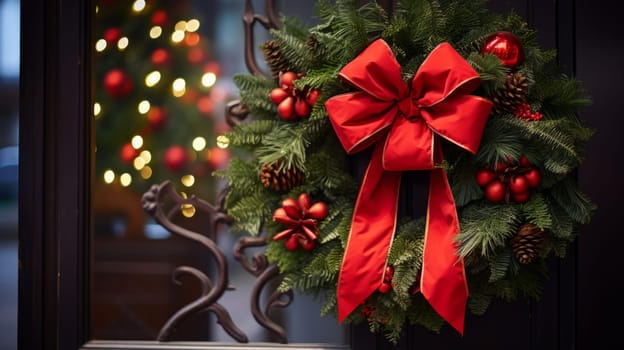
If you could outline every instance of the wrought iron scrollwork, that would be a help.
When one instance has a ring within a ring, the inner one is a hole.
[[[234,258],[249,272],[258,277],[251,293],[251,310],[255,320],[263,327],[269,331],[279,342],[284,343],[288,342],[285,330],[268,316],[272,309],[279,307],[282,308],[289,306],[293,299],[293,294],[291,290],[285,292],[273,291],[269,296],[263,313],[260,307],[261,292],[270,281],[279,276],[279,272],[277,266],[269,264],[265,253],[255,253],[252,257],[253,264],[250,262],[244,252],[246,248],[266,245],[266,239],[262,237],[243,237],[238,242],[234,249]]]
[[[180,284],[179,276],[186,274],[195,277],[200,283],[202,291],[200,297],[183,307],[169,318],[158,334],[157,340],[162,341],[170,340],[170,336],[177,325],[189,316],[204,311],[212,311],[217,315],[218,321],[227,333],[240,342],[247,342],[248,338],[233,322],[226,309],[217,303],[225,291],[229,288],[227,259],[214,240],[218,225],[222,223],[231,224],[231,218],[209,203],[197,197],[184,198],[177,193],[169,181],[166,181],[160,185],[154,185],[142,196],[142,204],[145,211],[153,217],[155,221],[172,233],[199,243],[209,250],[216,262],[218,268],[216,284],[214,286],[207,275],[194,267],[180,266],[174,272],[173,278],[174,282]],[[210,229],[208,234],[211,238],[178,225],[170,219],[189,206],[205,214],[208,220]],[[167,208],[167,200],[172,200],[174,204]]]
[[[152,216],[158,223],[170,232],[201,244],[212,254],[217,266],[217,277],[215,283],[202,271],[192,266],[180,266],[175,269],[172,278],[174,283],[182,285],[182,276],[190,276],[199,281],[201,288],[200,296],[174,313],[161,329],[157,337],[157,341],[168,341],[176,327],[184,320],[194,314],[207,311],[213,312],[217,317],[217,322],[236,341],[244,343],[248,342],[248,336],[235,325],[227,309],[218,302],[225,291],[234,289],[229,283],[227,259],[216,243],[216,234],[218,225],[223,224],[230,225],[233,220],[223,210],[223,195],[218,201],[218,207],[194,196],[186,198],[179,195],[168,180],[161,184],[152,186],[142,197],[142,204],[145,212]],[[266,245],[266,239],[262,237],[244,237],[239,240],[234,248],[234,257],[246,271],[257,278],[251,292],[250,299],[251,313],[256,321],[272,335],[277,342],[288,343],[285,329],[268,316],[274,308],[284,308],[294,300],[292,291],[281,292],[267,289],[269,282],[280,276],[277,266],[269,264],[264,252],[255,253],[250,262],[245,253],[245,249],[252,247],[262,247]],[[245,33],[245,64],[252,74],[265,75],[260,69],[255,56],[253,35],[255,24],[259,23],[267,30],[280,27],[274,0],[265,0],[265,16],[255,13],[251,0],[246,0],[243,18]],[[178,225],[171,220],[185,208],[196,210],[209,222],[207,233],[201,234]],[[242,123],[250,112],[237,100],[227,104],[225,113],[227,122],[232,126]],[[263,308],[260,307],[261,295],[265,289],[270,293]]]
[[[275,29],[279,29],[280,25],[277,13],[276,0],[265,0],[265,16],[261,15],[255,12],[253,5],[251,0],[246,0],[244,13],[242,18],[244,26],[244,47],[245,63],[248,70],[253,74],[266,76],[259,65],[255,53],[254,32],[256,23],[261,24],[266,30]],[[240,100],[233,100],[226,107],[226,111],[225,115],[227,123],[232,126],[239,125],[246,117],[249,111],[242,105]]]

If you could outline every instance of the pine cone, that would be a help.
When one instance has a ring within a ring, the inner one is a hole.
[[[260,179],[264,187],[273,189],[277,191],[288,191],[297,186],[303,184],[304,180],[304,175],[302,171],[295,167],[279,169],[280,163],[276,161],[275,163],[262,165],[260,172]]]
[[[310,53],[314,56],[319,56],[320,48],[321,50],[321,45],[318,40],[316,36],[312,35],[306,40],[305,44]]]
[[[279,44],[273,40],[269,40],[264,43],[261,48],[263,53],[265,57],[266,62],[270,69],[274,78],[278,77],[280,72],[284,72],[292,70],[288,62],[283,56],[280,51]]]
[[[526,101],[526,95],[528,91],[528,79],[523,75],[517,72],[509,74],[505,83],[502,88],[495,91],[491,99],[494,104],[493,112],[497,114],[508,113],[513,113],[517,108],[520,105]]]
[[[539,250],[544,239],[544,230],[531,223],[523,224],[512,240],[512,248],[515,255],[519,262],[523,264],[529,264],[535,259],[536,255]]]

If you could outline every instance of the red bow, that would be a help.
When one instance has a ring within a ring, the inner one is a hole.
[[[344,148],[351,154],[376,144],[355,205],[349,238],[343,259],[338,284],[339,323],[382,284],[388,251],[395,231],[401,172],[411,170],[431,170],[426,231],[420,287],[421,292],[435,310],[462,335],[468,292],[462,259],[457,256],[455,237],[459,232],[459,224],[455,205],[445,171],[440,165],[444,161],[439,142],[441,137],[472,153],[476,153],[487,118],[492,106],[491,101],[469,94],[479,86],[479,74],[447,43],[442,43],[433,50],[420,67],[409,85],[402,80],[401,68],[386,42],[379,38],[340,71],[340,76],[361,91],[332,96],[325,105],[334,129]]]

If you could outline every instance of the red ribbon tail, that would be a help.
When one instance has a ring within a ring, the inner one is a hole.
[[[421,283],[421,292],[436,312],[463,336],[465,312],[468,295],[468,289],[465,275],[463,259],[457,255],[455,238],[459,231],[459,222],[455,205],[450,186],[444,169],[434,169],[431,173],[427,221]]]
[[[339,324],[371,295],[378,288],[382,281],[387,255],[395,232],[401,172],[388,172],[383,169],[382,162],[383,143],[377,143],[363,180],[355,206],[351,225],[351,229],[343,258],[337,288],[338,318]]]

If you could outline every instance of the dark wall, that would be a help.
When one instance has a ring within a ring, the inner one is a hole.
[[[583,228],[578,240],[577,281],[578,298],[577,302],[578,349],[593,349],[598,344],[624,345],[619,318],[624,310],[624,298],[620,287],[624,285],[622,251],[624,244],[624,231],[620,222],[621,202],[624,191],[617,183],[621,181],[623,168],[620,157],[624,148],[624,120],[622,114],[624,107],[624,69],[624,28],[617,2],[599,2],[587,0],[577,0],[575,28],[576,40],[576,73],[592,96],[593,104],[583,115],[597,132],[587,148],[587,158],[579,173],[580,185],[596,203],[598,208],[591,224]]]

